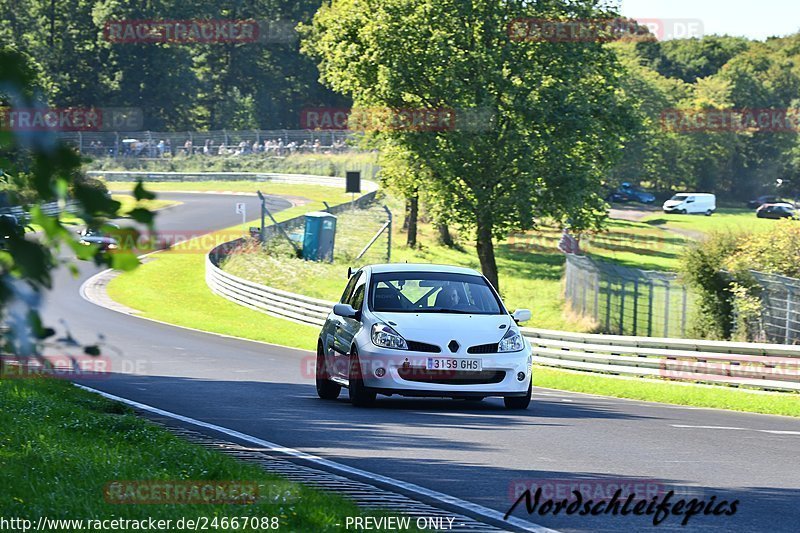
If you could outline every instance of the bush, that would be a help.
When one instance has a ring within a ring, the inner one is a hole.
[[[711,235],[704,241],[694,243],[687,248],[681,260],[681,272],[686,283],[698,293],[697,305],[690,329],[692,335],[701,338],[724,339],[730,338],[733,327],[733,294],[731,290],[731,279],[729,274],[723,270],[725,261],[737,248],[738,237],[730,233],[716,233]]]
[[[761,312],[761,288],[752,275],[751,270],[800,278],[800,223],[787,219],[776,222],[775,232],[743,233],[712,233],[706,240],[695,243],[688,248],[682,257],[681,268],[683,279],[698,292],[698,303],[691,327],[692,334],[701,338],[730,339],[745,341],[761,340],[762,335]]]

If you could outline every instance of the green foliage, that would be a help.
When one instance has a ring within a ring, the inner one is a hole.
[[[737,237],[730,233],[721,232],[712,234],[703,241],[694,243],[685,250],[682,260],[681,269],[684,279],[699,295],[696,307],[696,315],[691,326],[691,335],[700,338],[725,339],[730,338],[733,325],[732,320],[733,306],[729,275],[722,271],[725,260],[736,250]]]
[[[800,278],[800,226],[795,220],[785,219],[776,222],[776,227],[770,232],[736,233],[713,233],[706,239],[689,246],[682,257],[681,268],[684,278],[698,293],[697,315],[693,325],[693,333],[702,338],[734,339],[748,341],[758,340],[761,330],[760,326],[761,312],[760,287],[749,270]]]
[[[18,222],[22,224],[31,222],[41,228],[41,235],[36,239],[28,239],[23,231],[16,231],[10,218],[4,216],[3,240],[0,252],[0,309],[5,323],[12,325],[5,335],[3,348],[9,352],[29,355],[38,352],[34,342],[51,335],[52,331],[42,327],[38,312],[39,293],[51,286],[51,271],[66,262],[59,257],[62,246],[69,248],[79,259],[93,259],[98,265],[107,264],[116,268],[131,269],[139,263],[132,251],[120,249],[115,254],[98,254],[95,248],[80,245],[59,214],[46,215],[38,203],[56,201],[62,204],[71,199],[77,203],[78,214],[90,227],[99,227],[119,214],[120,203],[112,199],[101,181],[87,178],[80,171],[80,159],[73,149],[59,143],[51,133],[11,132],[0,134],[0,161],[11,201],[24,204],[27,218]],[[20,53],[7,49],[0,49],[0,104],[15,108],[29,108],[41,103],[35,99],[35,88],[41,86],[36,76],[36,71]],[[152,222],[150,211],[139,207],[140,221]]]
[[[549,216],[579,230],[599,226],[606,210],[598,190],[604,171],[613,163],[634,121],[620,87],[623,72],[612,50],[598,43],[513,42],[508,35],[508,23],[515,18],[564,16],[599,17],[614,15],[598,9],[593,1],[538,3],[381,0],[370,4],[370,10],[351,0],[338,0],[318,10],[312,25],[303,27],[303,50],[318,60],[322,81],[336,91],[352,97],[357,108],[455,109],[456,129],[444,131],[411,131],[387,127],[371,134],[381,147],[392,147],[417,175],[436,212],[465,229],[475,229],[478,254],[484,274],[497,286],[497,269],[492,242],[513,230],[533,228],[538,216]],[[472,127],[458,127],[459,114],[485,116]]]

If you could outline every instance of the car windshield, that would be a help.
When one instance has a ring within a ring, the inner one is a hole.
[[[372,276],[370,287],[369,309],[376,312],[443,313],[504,315],[502,304],[482,276],[441,272],[398,272],[396,273],[379,273]]]
[[[682,201],[687,199],[688,197],[688,195],[684,194],[675,194],[671,199],[671,200],[678,201]]]

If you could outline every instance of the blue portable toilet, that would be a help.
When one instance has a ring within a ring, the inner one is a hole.
[[[327,212],[312,212],[305,215],[305,229],[303,241],[303,258],[307,260],[333,262],[336,225],[337,217]]]

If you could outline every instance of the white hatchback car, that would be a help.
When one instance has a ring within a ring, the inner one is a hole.
[[[337,399],[342,387],[347,387],[352,405],[369,407],[378,395],[430,396],[477,400],[492,396],[502,396],[508,409],[527,409],[531,395],[531,347],[518,328],[517,323],[530,319],[530,311],[522,309],[510,314],[487,279],[473,269],[447,266],[414,264],[387,264],[363,267],[351,276],[339,303],[334,306],[321,331],[317,347],[316,384],[320,399]]]

